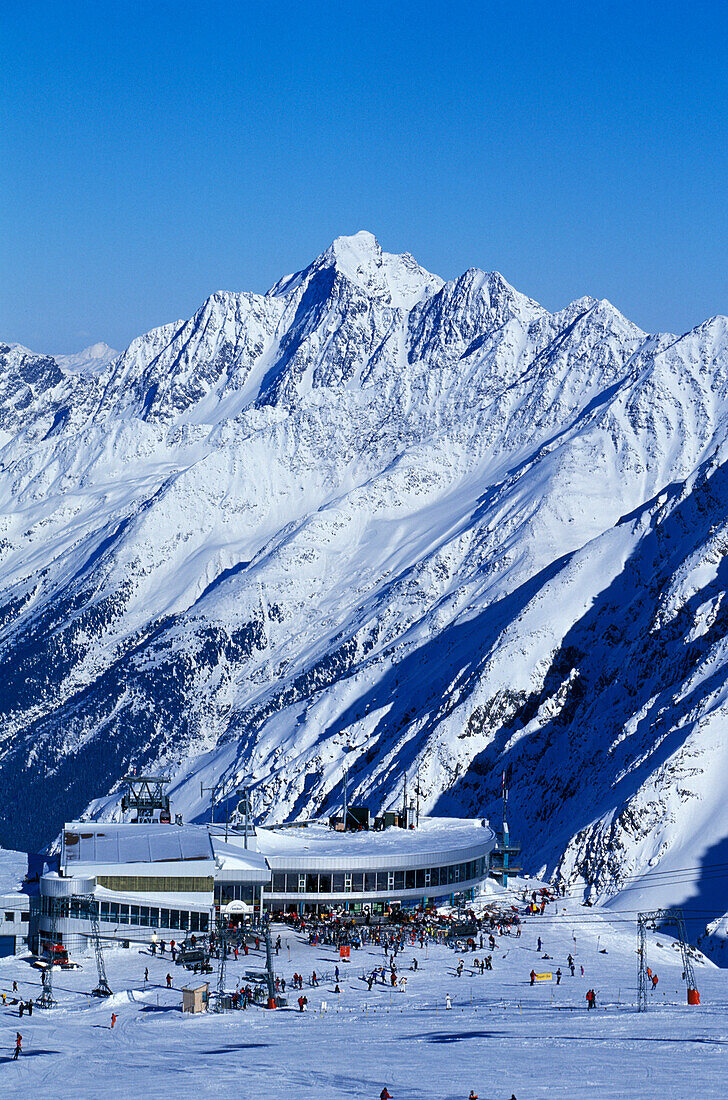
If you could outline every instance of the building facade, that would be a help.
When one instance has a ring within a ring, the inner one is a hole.
[[[234,917],[247,913],[336,910],[355,913],[366,910],[377,913],[393,906],[416,907],[471,900],[488,873],[495,836],[481,821],[430,818],[416,829],[390,828],[380,831],[338,832],[321,823],[256,830],[248,836],[209,825],[133,824],[70,822],[64,828],[59,874],[42,875],[35,906],[31,903],[30,926],[31,946],[44,953],[52,942],[74,952],[86,949],[90,938],[89,898],[96,907],[101,940],[148,942],[154,936],[168,940],[209,933],[218,914]]]

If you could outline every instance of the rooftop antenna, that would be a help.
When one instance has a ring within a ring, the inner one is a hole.
[[[416,827],[419,828],[420,818],[420,792],[419,767],[416,774]]]
[[[406,830],[407,826],[407,771],[405,768],[404,775],[403,807],[403,825]]]
[[[348,794],[347,790],[348,774],[348,768],[344,768],[343,777],[343,816],[344,832],[346,830],[348,815]]]

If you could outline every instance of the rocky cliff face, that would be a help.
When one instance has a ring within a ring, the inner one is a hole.
[[[426,808],[497,815],[502,766],[512,764],[510,829],[524,839],[528,863],[604,892],[671,855],[695,865],[728,834],[722,778],[725,689],[726,405],[728,390],[728,321],[717,317],[684,336],[643,334],[606,301],[583,298],[554,315],[512,289],[499,274],[472,270],[448,284],[364,234],[338,240],[306,270],[281,280],[267,295],[215,293],[193,317],[148,333],[108,362],[100,352],[90,368],[0,345],[0,683],[0,841],[38,846],[129,768],[164,767],[175,775],[174,804],[189,817],[210,813],[198,782],[251,777],[258,813],[265,818],[321,812],[336,803],[344,766],[352,796],[378,807],[400,800],[405,770],[418,772]]]

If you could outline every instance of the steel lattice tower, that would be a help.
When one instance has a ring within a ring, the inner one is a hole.
[[[682,957],[684,977],[689,991],[696,989],[694,970],[687,947],[687,940],[683,913],[681,909],[659,909],[638,914],[638,1012],[647,1011],[647,943],[646,930],[660,925],[674,926]]]

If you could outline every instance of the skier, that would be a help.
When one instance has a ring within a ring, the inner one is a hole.
[[[117,1018],[117,1014],[113,1013],[111,1015],[111,1029],[113,1029],[115,1025]]]
[[[166,977],[167,988],[171,988],[172,986],[172,976],[169,972]]]
[[[337,964],[335,967],[335,979],[337,983],[339,982],[340,974],[339,967]]]
[[[468,1100],[478,1100],[478,1095],[473,1091],[475,1090],[471,1089],[469,1095]]]
[[[144,978],[145,985],[147,983],[149,976],[149,972],[147,967],[145,967]]]
[[[418,961],[416,957],[413,957],[413,965],[412,969],[417,972],[418,966]]]
[[[653,991],[656,988],[659,980],[657,975],[653,974],[651,979]]]
[[[451,1003],[451,999],[449,994],[450,993],[446,994],[446,1010],[451,1010],[452,1006]]]
[[[562,974],[561,970],[559,967],[556,972],[557,985],[559,985],[561,980]]]
[[[587,991],[586,998],[588,1005],[588,1011],[595,1007],[595,991],[591,990]]]
[[[540,936],[539,935],[537,942],[537,949],[539,953],[541,952],[542,948],[542,941]]]
[[[19,1056],[22,1052],[22,1036],[20,1032],[16,1032],[16,1043],[14,1052],[13,1056],[13,1060],[17,1060]]]
[[[380,1094],[380,1100],[392,1100],[391,1095],[385,1085]]]
[[[535,982],[535,979],[536,975],[534,970],[532,969],[530,973],[530,985],[533,986]]]

